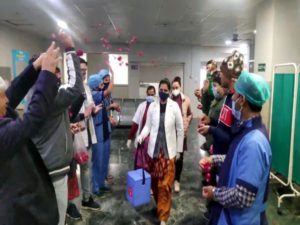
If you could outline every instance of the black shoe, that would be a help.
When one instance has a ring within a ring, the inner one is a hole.
[[[99,192],[103,193],[107,193],[112,192],[112,189],[110,187],[105,186],[101,188],[100,188]]]
[[[67,210],[67,216],[72,219],[75,220],[79,220],[83,217],[82,216],[78,210],[75,204],[71,203],[69,203]]]
[[[82,201],[82,208],[90,210],[99,211],[101,210],[100,204],[99,204],[96,202],[94,200],[91,196],[88,201]]]

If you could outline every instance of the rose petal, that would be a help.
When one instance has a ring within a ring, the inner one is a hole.
[[[52,33],[51,36],[52,39],[56,39],[56,34],[54,33]]]
[[[122,59],[122,57],[120,56],[116,59],[119,61],[123,60]]]
[[[142,51],[140,51],[137,53],[139,57],[144,57],[144,52]]]
[[[83,50],[81,49],[77,49],[76,51],[76,55],[79,57],[83,55]]]

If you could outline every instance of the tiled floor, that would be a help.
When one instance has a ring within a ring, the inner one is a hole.
[[[89,212],[85,210],[80,210],[83,216],[83,220],[75,222],[68,220],[69,225],[149,225],[160,224],[156,218],[155,213],[155,204],[153,200],[149,205],[136,209],[129,205],[125,198],[126,173],[133,168],[133,151],[126,148],[126,142],[128,129],[118,129],[113,131],[112,141],[110,169],[110,173],[114,176],[115,180],[112,193],[96,200],[102,204],[102,212]],[[182,191],[178,194],[173,194],[173,201],[170,220],[169,218],[168,225],[205,225],[207,222],[202,214],[205,210],[205,200],[202,198],[200,185],[201,175],[198,169],[198,161],[205,153],[198,149],[203,140],[195,131],[195,123],[191,123],[190,134],[188,141],[188,152],[185,153],[184,162],[184,167],[181,184]],[[270,187],[269,199],[267,213],[270,225],[300,225],[300,202],[299,198],[293,200],[289,199],[285,200],[282,206],[283,215],[277,215],[277,199],[274,191],[277,186],[273,180]]]

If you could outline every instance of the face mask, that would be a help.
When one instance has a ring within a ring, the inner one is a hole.
[[[169,93],[167,93],[160,91],[159,94],[160,99],[163,101],[167,100],[168,96],[169,98]]]
[[[236,102],[239,100],[237,99],[236,101],[232,101],[232,113],[235,118],[239,121],[241,120],[241,116],[242,106],[240,110],[236,110]]]
[[[218,100],[222,98],[222,96],[218,93],[216,88],[212,87],[214,88],[211,90],[213,90],[213,94],[216,100],[217,99]]]
[[[102,89],[106,90],[108,88],[109,84],[109,81],[108,83],[104,83],[104,88]]]
[[[176,89],[172,91],[172,93],[176,98],[180,93],[180,89]]]
[[[146,99],[147,102],[150,103],[154,102],[154,97],[152,96],[147,96]]]

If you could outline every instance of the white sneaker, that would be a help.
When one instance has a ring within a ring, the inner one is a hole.
[[[180,183],[179,182],[175,180],[174,185],[174,189],[176,193],[180,192]]]
[[[161,221],[160,225],[166,225],[166,222],[165,221]]]

